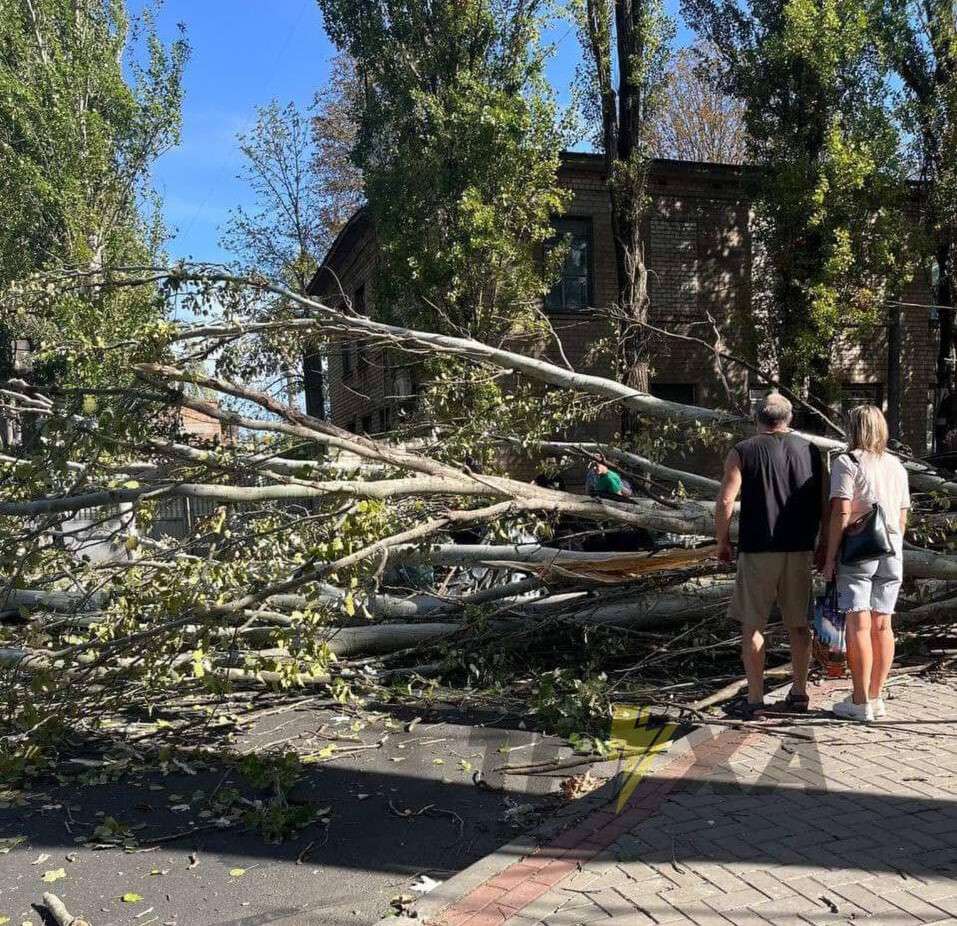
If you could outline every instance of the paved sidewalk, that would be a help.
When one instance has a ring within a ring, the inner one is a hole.
[[[922,923],[957,923],[957,691],[952,684],[902,678],[892,684],[888,723],[873,726],[832,724],[802,727],[803,739],[709,727],[691,738],[687,747],[661,757],[618,812],[614,798],[528,855],[508,847],[446,885],[447,907],[425,921],[443,926],[568,926],[613,922],[619,926],[767,926],[798,926],[855,921],[891,926]],[[847,682],[831,682],[812,691],[812,705],[823,708],[846,693]],[[447,896],[466,884],[462,897]],[[486,879],[475,886],[476,870]],[[906,724],[920,718],[920,728]]]

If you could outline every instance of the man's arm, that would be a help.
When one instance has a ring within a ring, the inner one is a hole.
[[[715,516],[715,538],[719,548],[718,555],[722,562],[732,562],[732,550],[730,538],[730,529],[734,506],[742,484],[742,475],[739,456],[733,449],[726,458],[723,477],[716,501]]]
[[[830,473],[827,464],[827,457],[818,450],[818,455],[820,479],[820,492],[821,518],[818,542],[814,557],[814,565],[819,570],[823,570],[826,561],[829,537],[829,531],[831,508],[829,496],[830,492]]]

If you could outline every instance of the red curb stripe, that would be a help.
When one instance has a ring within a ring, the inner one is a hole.
[[[529,879],[523,884],[517,886],[503,897],[500,903],[516,912],[520,911],[536,900],[549,890],[548,886]]]

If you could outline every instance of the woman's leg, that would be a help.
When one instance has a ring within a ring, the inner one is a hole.
[[[880,697],[894,659],[895,649],[895,640],[892,628],[891,614],[871,612],[870,639],[872,654],[872,666],[870,674],[868,696],[871,701]]]
[[[894,534],[895,548],[894,555],[883,558],[873,580],[870,604],[871,610],[871,643],[873,655],[873,663],[869,681],[869,696],[871,700],[880,697],[894,658],[895,644],[891,619],[895,609],[903,575],[902,536]]]
[[[869,694],[868,689],[870,682],[874,660],[871,641],[871,612],[867,610],[848,611],[846,615],[846,629],[847,657],[853,683],[853,700],[855,704],[867,704]]]

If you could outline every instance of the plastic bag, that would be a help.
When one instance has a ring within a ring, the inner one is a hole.
[[[813,648],[815,656],[824,668],[828,677],[841,677],[845,674],[846,664],[846,626],[845,613],[839,610],[837,603],[837,591],[835,583],[829,583],[825,590],[824,594],[815,599],[813,610]]]

